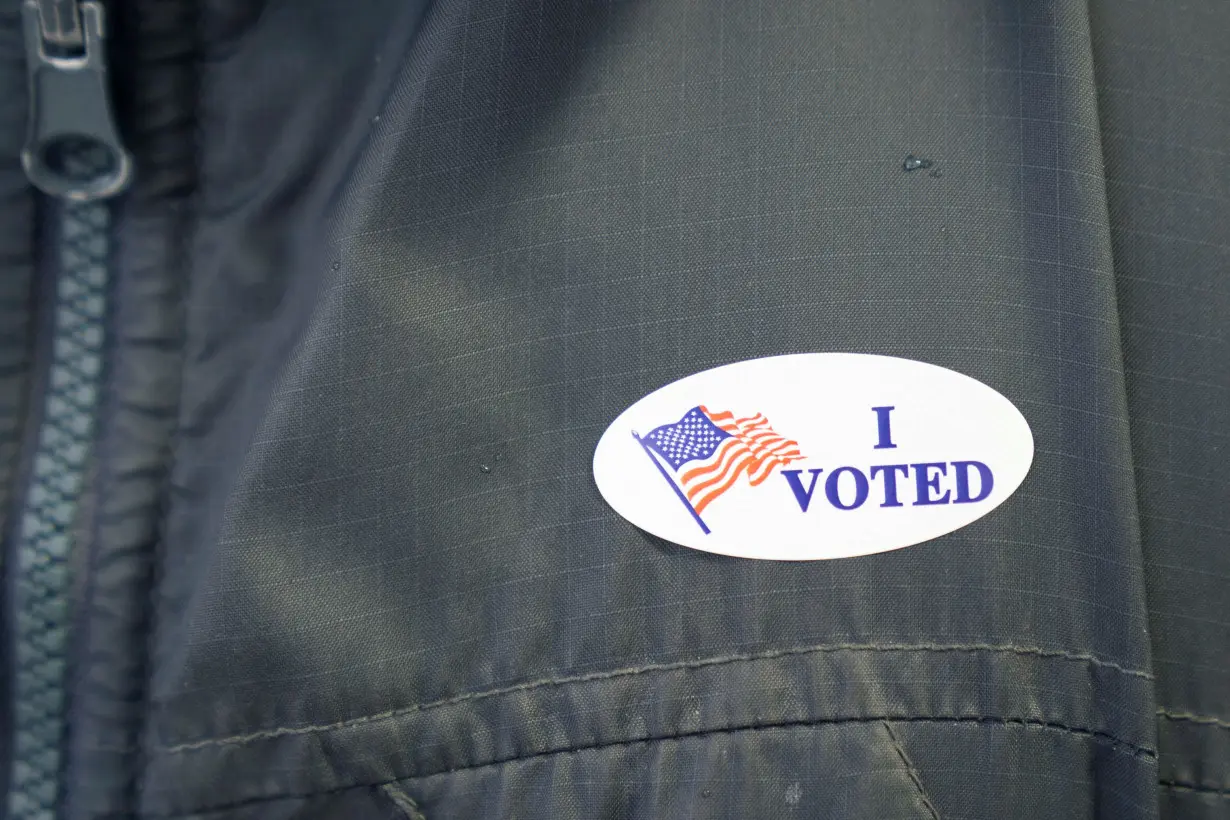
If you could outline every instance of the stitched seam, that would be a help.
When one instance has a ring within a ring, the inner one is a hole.
[[[154,665],[159,639],[166,629],[162,619],[161,596],[164,590],[176,475],[180,466],[180,446],[186,434],[182,424],[188,393],[187,375],[193,338],[189,306],[200,288],[192,247],[202,223],[200,216],[205,198],[203,174],[205,163],[204,115],[199,100],[190,108],[190,141],[191,180],[174,243],[183,260],[176,272],[182,277],[177,283],[179,333],[175,340],[179,346],[176,352],[173,419],[164,442],[165,461],[159,479],[162,484],[157,495],[157,509],[148,556],[149,564],[144,580],[146,587],[141,593],[142,622],[146,633],[140,644],[140,710],[131,734],[136,740],[134,752],[129,756],[121,805],[134,815],[138,814],[146,768],[157,749],[145,738],[153,723],[149,708],[152,704]],[[191,91],[199,93],[202,89],[205,67],[203,37],[199,32],[206,16],[204,2],[192,2],[188,12],[198,26],[198,32],[193,34],[190,55],[191,65],[189,82]]]
[[[1173,789],[1179,791],[1187,791],[1223,797],[1230,797],[1230,789],[1200,784],[1169,780],[1160,780],[1159,785],[1165,788]]]
[[[835,725],[893,722],[902,723],[967,723],[1044,729],[1101,741],[1116,751],[1141,759],[1156,760],[1156,750],[1135,744],[1108,733],[1081,727],[1071,727],[1060,723],[1038,719],[979,715],[891,715],[849,716],[790,721],[771,724],[754,724],[723,729],[703,730],[572,747],[520,756],[514,756],[481,764],[451,768],[401,779],[412,779],[559,754],[565,754],[616,747],[623,747],[645,743],[674,740],[713,735],[730,735],[748,731],[804,728]]]
[[[908,645],[842,644],[782,650],[761,653],[720,656],[696,661],[656,664],[573,676],[537,680],[506,687],[464,694],[444,699],[336,722],[298,727],[280,727],[232,736],[191,741],[162,747],[160,751],[166,754],[177,754],[215,746],[238,745],[290,735],[310,734],[344,729],[455,705],[543,688],[624,678],[655,672],[687,671],[755,661],[841,652],[923,652],[940,653],[963,652],[992,652],[1030,657],[1051,658],[1083,662],[1095,667],[1111,669],[1122,674],[1147,680],[1153,680],[1151,673],[1131,669],[1088,655],[1009,645],[946,645],[930,644]]]
[[[910,779],[914,785],[923,804],[929,813],[932,820],[941,820],[940,816],[922,782],[919,774],[888,722],[884,720],[882,724],[891,742],[893,747],[905,768]]]
[[[396,783],[385,783],[380,788],[393,804],[406,815],[409,820],[427,820],[415,800],[403,789]]]
[[[1163,709],[1159,709],[1156,714],[1163,719],[1178,722],[1189,722],[1201,725],[1207,725],[1230,730],[1230,721],[1215,717],[1189,713],[1171,712]]]
[[[637,745],[715,736],[731,736],[749,732],[802,729],[829,726],[891,722],[905,723],[977,724],[1011,728],[1052,731],[1065,735],[1104,744],[1115,751],[1140,760],[1156,762],[1157,754],[1153,749],[1128,742],[1109,734],[1084,728],[1032,719],[982,716],[931,716],[882,715],[869,717],[853,717],[807,720],[699,731],[569,747],[524,755],[516,755],[476,764],[447,768],[370,784],[358,783],[304,793],[270,795],[218,806],[194,808],[186,811],[145,815],[150,817],[170,818],[202,813],[228,811],[277,800],[315,798],[343,792],[364,786],[383,786],[404,781],[465,772],[562,755],[631,747]]]

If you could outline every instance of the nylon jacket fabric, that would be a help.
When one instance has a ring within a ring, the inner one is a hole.
[[[1230,5],[1149,0],[836,0],[832,2],[468,0],[398,3],[155,3],[115,2],[116,95],[138,182],[114,207],[112,334],[75,629],[63,817],[320,818],[1063,818],[1203,820],[1230,817],[1230,466],[1230,162]],[[727,558],[668,544],[622,520],[598,495],[589,470],[597,439],[619,412],[663,384],[730,361],[813,350],[875,353],[931,362],[972,376],[1009,398],[1029,422],[1037,451],[1026,483],[995,512],[952,534],[900,551],[835,561],[780,563]],[[0,356],[0,500],[8,517],[21,501],[22,433],[37,396],[40,307],[35,198],[18,178],[21,108],[14,14],[2,17],[1,167]],[[928,157],[933,168],[905,172],[907,154]]]

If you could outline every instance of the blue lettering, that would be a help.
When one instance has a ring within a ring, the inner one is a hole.
[[[856,468],[850,467],[842,467],[831,472],[826,481],[825,490],[829,502],[835,507],[842,510],[849,510],[859,508],[866,500],[869,493],[869,485],[866,476]],[[852,503],[848,505],[842,503],[839,492],[839,483],[842,473],[848,473],[853,477],[855,484],[855,497]]]
[[[896,408],[892,406],[872,407],[871,409],[877,414],[878,436],[878,442],[873,449],[891,449],[896,448],[896,444],[892,442],[890,412]]]
[[[994,487],[993,471],[983,461],[964,461],[874,465],[868,469],[871,480],[883,476],[883,501],[879,506],[886,508],[906,506],[901,497],[899,480],[908,478],[913,469],[916,494],[912,506],[944,505],[951,503],[976,503],[989,497]],[[833,507],[842,510],[858,509],[868,500],[871,483],[866,475],[856,467],[844,466],[829,472],[824,485],[825,495]],[[803,513],[809,511],[822,469],[780,470]],[[847,504],[843,498],[843,474],[849,474],[853,481],[854,497]],[[941,480],[947,477],[950,464],[953,469],[955,492],[941,486]],[[976,486],[971,479],[971,471],[978,473]],[[807,483],[801,479],[804,472],[809,474]]]
[[[946,489],[943,495],[938,497],[932,497],[932,490],[938,494],[940,477],[946,475],[946,463],[917,463],[912,465],[915,472],[916,486],[916,495],[915,506],[945,504],[949,503],[950,492]],[[931,469],[938,470],[938,475],[930,475]]]
[[[897,483],[897,474],[899,470],[903,478],[908,475],[908,464],[894,464],[890,465],[877,465],[870,468],[870,475],[873,480],[879,472],[884,474],[884,502],[880,507],[899,507],[904,505],[898,500]]]
[[[819,474],[824,470],[820,469],[812,469],[808,471],[811,475],[810,485],[805,490],[800,479],[801,470],[782,470],[781,474],[785,477],[802,511],[807,513]]]
[[[976,461],[953,461],[957,489],[954,503],[971,503],[981,501],[988,497],[992,491],[994,484],[992,471],[986,464]],[[979,473],[980,487],[978,495],[974,497],[970,497],[969,468],[973,467]]]

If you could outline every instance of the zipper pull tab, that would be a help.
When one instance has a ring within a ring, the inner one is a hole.
[[[96,0],[27,0],[22,4],[29,80],[30,116],[27,140],[22,153],[22,164],[30,181],[47,194],[77,201],[102,199],[119,193],[131,182],[132,161],[119,136],[112,113],[106,72],[104,10]]]

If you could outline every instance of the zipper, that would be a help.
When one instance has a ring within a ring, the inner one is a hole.
[[[74,619],[74,553],[88,545],[75,543],[86,497],[104,377],[105,324],[110,277],[110,210],[106,199],[123,191],[132,179],[132,160],[116,129],[107,82],[104,8],[92,0],[26,0],[22,8],[28,72],[29,124],[21,161],[31,183],[60,202],[51,204],[55,280],[47,370],[38,416],[23,507],[18,513],[12,566],[10,623],[12,640],[11,765],[6,805],[11,820],[54,820],[60,810],[68,723],[71,625]]]
[[[107,80],[104,8],[94,0],[26,0],[22,8],[29,83],[30,114],[27,139],[22,152],[22,164],[31,182],[46,194],[74,201],[91,201],[110,197],[122,191],[132,179],[132,159],[123,144],[116,127]],[[86,172],[73,161],[78,154],[92,154],[94,164]]]

